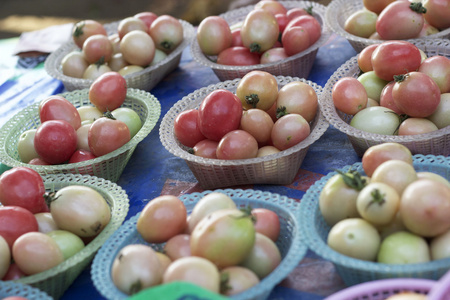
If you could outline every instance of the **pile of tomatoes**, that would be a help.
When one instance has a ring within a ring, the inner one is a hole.
[[[46,191],[43,179],[35,170],[25,167],[16,167],[2,173],[0,179],[0,280],[13,280],[45,271],[58,265],[81,250],[102,231],[109,222],[111,217],[110,207],[102,195],[96,190],[88,186],[74,185],[68,185],[52,193]]]
[[[140,117],[133,109],[121,106],[126,99],[127,85],[125,80],[118,72],[108,72],[97,78],[89,88],[89,99],[92,104],[76,108],[72,102],[60,95],[52,95],[41,101],[39,105],[39,112],[40,124],[37,128],[28,130],[20,135],[18,143],[18,151],[19,157],[23,162],[35,165],[53,165],[67,163],[75,163],[92,159],[109,153],[128,143],[133,136],[138,132],[142,125]]]
[[[450,125],[450,59],[442,55],[435,55],[428,57],[415,45],[406,41],[387,41],[382,43],[368,46],[359,53],[357,60],[361,73],[357,78],[351,77],[344,77],[339,79],[332,88],[332,99],[336,108],[345,114],[353,116],[350,125],[361,130],[368,132],[389,135],[410,135],[428,133]]]
[[[183,26],[179,20],[169,15],[157,15],[152,12],[141,12],[131,17],[127,17],[119,21],[116,33],[108,34],[104,26],[96,20],[83,20],[74,25],[72,33],[73,40],[79,49],[66,54],[61,62],[63,74],[71,77],[87,79],[95,79],[106,72],[114,71],[124,75],[140,71],[147,67],[158,63],[174,50],[183,40]]]
[[[174,133],[179,142],[186,147],[192,148],[193,154],[207,158],[222,159],[242,159],[259,157],[283,151],[303,141],[311,132],[310,122],[315,118],[318,105],[317,94],[312,86],[302,81],[291,81],[279,89],[276,77],[267,72],[258,70],[247,73],[237,84],[236,93],[223,89],[214,90],[203,99],[198,109],[189,109],[179,113],[174,122]]]
[[[326,223],[331,227],[327,240],[328,245],[336,251],[353,258],[390,264],[403,264],[422,263],[450,257],[448,244],[450,240],[450,182],[444,177],[432,172],[415,170],[410,150],[401,144],[393,143],[385,143],[368,148],[361,159],[365,176],[353,169],[345,173],[341,172],[331,177],[324,186],[319,197],[319,207]]]
[[[240,209],[231,197],[221,192],[211,192],[200,199],[195,205],[189,217],[183,202],[177,196],[167,195],[154,198],[145,206],[137,220],[136,229],[145,241],[151,244],[164,243],[160,252],[145,244],[130,244],[122,248],[115,257],[111,269],[111,278],[118,289],[129,295],[160,284],[176,281],[187,281],[214,292],[229,296],[240,293],[257,284],[279,265],[282,258],[276,243],[280,232],[280,221],[277,213],[265,208],[252,208]]]
[[[403,1],[387,0],[379,1],[363,0],[364,8],[356,11],[347,18],[344,25],[344,30],[356,36],[370,39],[393,40],[397,40],[419,38],[437,33],[450,27],[450,19],[448,13],[450,9],[450,3],[447,1],[429,0],[419,1]]]
[[[287,9],[282,3],[274,0],[261,0],[255,5],[254,9],[247,14],[243,22],[229,25],[225,19],[220,16],[210,16],[202,20],[197,31],[197,40],[201,50],[207,56],[217,56],[217,63],[227,65],[248,65],[263,64],[278,61],[306,50],[318,40],[322,33],[321,25],[313,15],[311,9],[297,8]]]

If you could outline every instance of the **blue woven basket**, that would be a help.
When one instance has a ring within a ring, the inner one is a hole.
[[[37,288],[19,282],[11,281],[0,281],[0,299],[12,296],[18,296],[27,298],[29,300],[52,300],[53,298],[46,293]]]
[[[450,258],[432,261],[427,263],[423,263],[403,265],[384,264],[375,262],[365,261],[349,257],[332,250],[327,244],[327,237],[331,227],[327,225],[320,212],[318,199],[321,191],[328,179],[329,179],[338,172],[332,172],[323,177],[310,187],[301,200],[300,209],[300,218],[302,234],[308,247],[323,258],[332,262],[345,284],[349,286],[369,281],[381,279],[400,278],[419,278],[437,280],[450,269]],[[417,171],[428,171],[436,173],[448,179],[450,178],[450,158],[442,156],[426,155],[426,156],[419,154],[413,156],[413,162],[414,166]],[[361,163],[356,163],[351,166],[346,166],[340,170],[347,172],[350,168],[364,174]]]
[[[254,190],[228,189],[214,191],[225,193],[230,196],[235,202],[240,209],[251,205],[252,208],[267,208],[277,213],[280,219],[280,234],[276,243],[282,255],[282,260],[279,266],[256,286],[232,297],[232,299],[267,299],[273,288],[287,276],[298,264],[303,259],[307,249],[301,239],[299,223],[299,203],[293,199],[277,194]],[[139,214],[137,214],[122,225],[108,240],[102,247],[97,254],[94,259],[91,270],[91,274],[94,285],[103,296],[108,299],[126,299],[128,296],[116,288],[111,278],[110,272],[113,261],[120,249],[129,244],[144,244],[152,246],[155,250],[161,250],[165,244],[149,244],[144,241],[136,229],[136,224]],[[204,191],[206,192],[188,194],[180,196],[187,209],[188,214],[190,213],[197,202],[205,195],[212,191]]]

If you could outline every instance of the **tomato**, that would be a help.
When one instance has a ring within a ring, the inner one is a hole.
[[[274,146],[280,150],[285,150],[296,145],[308,137],[310,133],[311,129],[309,124],[304,117],[298,114],[291,113],[280,118],[274,123],[271,134],[271,139]]]
[[[90,64],[86,69],[84,73],[83,74],[83,79],[87,79],[94,80],[96,79],[104,73],[112,71],[110,67],[106,64]]]
[[[368,46],[367,46],[363,49],[361,51],[357,56],[357,62],[359,67],[362,72],[366,72],[374,70],[373,69],[371,59],[373,51],[377,48],[378,44],[373,44]]]
[[[243,130],[238,129],[231,131],[224,135],[217,146],[216,155],[218,159],[228,159],[226,160],[243,159],[252,158],[256,157],[258,149],[258,143],[256,139],[249,133]]]
[[[381,106],[374,106],[372,107],[368,107],[355,114],[351,121],[350,120],[350,125],[360,130],[373,133],[385,135],[393,135],[397,133],[398,128],[400,124],[400,117],[392,110],[388,108]]]
[[[141,244],[131,244],[125,246],[119,251],[114,259],[111,269],[111,278],[115,286],[121,291],[128,295],[132,295],[144,289],[160,284],[162,281],[162,267],[155,251],[150,246]]]
[[[284,31],[288,30],[289,27],[294,26],[300,26],[304,28],[308,33],[310,42],[309,44],[312,45],[320,38],[322,30],[320,23],[318,22],[316,18],[311,15],[304,15],[296,18],[289,22]]]
[[[210,140],[208,139],[204,139],[195,144],[193,148],[193,154],[201,157],[215,159],[217,158],[216,152],[219,142]]]
[[[0,280],[4,277],[8,270],[10,266],[11,262],[11,252],[10,247],[7,242],[5,238],[3,238],[0,234]]]
[[[176,137],[180,143],[187,147],[194,147],[198,143],[206,138],[201,132],[198,124],[198,120],[199,110],[195,109],[188,109],[178,114],[174,122],[174,133]]]
[[[399,135],[411,135],[429,133],[438,130],[437,126],[431,121],[425,118],[408,118],[402,122],[399,127],[398,134]]]
[[[425,237],[433,237],[443,233],[450,229],[450,220],[448,216],[450,213],[450,189],[444,184],[434,180],[424,179],[413,182],[405,188],[401,197],[400,209],[402,213],[402,218],[406,228],[412,232]]]
[[[101,34],[97,34],[87,38],[82,47],[82,52],[86,60],[89,64],[109,62],[113,54],[113,48],[111,43],[107,36]]]
[[[236,95],[240,100],[244,109],[257,108],[266,111],[273,105],[277,98],[278,94],[278,84],[275,76],[265,71],[255,70],[244,75],[237,85]]]
[[[221,278],[225,278],[225,282],[221,286],[221,294],[223,295],[230,296],[238,294],[260,283],[258,276],[254,272],[247,268],[240,266],[232,266],[220,270],[220,274]]]
[[[277,116],[280,117],[285,114],[294,113],[298,114],[304,117],[306,121],[311,122],[315,117],[317,112],[318,104],[318,97],[313,87],[306,83],[299,81],[294,81],[285,85],[280,88],[276,102],[277,108]]]
[[[172,263],[172,260],[165,254],[161,252],[156,252],[156,254],[160,263],[162,269],[163,275],[166,270],[167,270],[168,266]]]
[[[137,65],[128,65],[126,66],[125,66],[119,70],[118,71],[119,74],[123,76],[134,73],[141,71],[145,68],[142,67]]]
[[[287,10],[286,14],[289,20],[292,20],[296,18],[297,17],[304,15],[312,15],[312,7],[306,8],[294,7]]]
[[[24,208],[17,206],[0,206],[0,234],[6,241],[11,248],[16,239],[23,234],[30,232],[38,231],[38,224],[36,219],[33,214],[28,210]]]
[[[107,72],[96,79],[92,84],[89,89],[89,99],[92,104],[96,106],[99,111],[104,112],[108,111],[112,111],[122,105],[126,98],[127,88],[127,84],[125,79],[119,73],[115,72]]]
[[[278,13],[280,14],[275,14],[275,17],[277,22],[279,26],[279,30],[280,34],[283,33],[289,21],[289,20],[286,14],[284,13]]]
[[[193,256],[198,256],[207,259],[220,268],[226,267],[239,264],[248,256],[254,245],[255,239],[255,229],[250,216],[243,212],[235,209],[220,209],[209,214],[207,218],[204,218],[196,225],[191,234],[191,252]]]
[[[108,65],[111,69],[113,71],[118,72],[125,67],[129,66],[129,64],[125,59],[122,53],[120,52],[113,54],[113,55]]]
[[[174,236],[183,232],[187,225],[187,213],[186,208],[183,203],[178,197],[170,195],[162,195],[151,200],[146,204],[137,221],[137,230],[144,240],[150,243],[158,243],[165,242]]]
[[[275,0],[260,0],[255,4],[254,9],[261,9],[266,10],[270,12],[274,15],[281,14],[286,14],[287,12],[287,8],[281,3]]]
[[[375,227],[367,221],[361,218],[349,218],[340,221],[334,225],[328,233],[327,242],[328,246],[334,250],[344,255],[363,260],[372,261],[376,260],[378,251],[380,247],[381,241],[380,236]]]
[[[208,16],[201,21],[198,27],[196,37],[200,48],[202,52],[206,55],[217,55],[224,50],[232,46],[233,36],[229,26],[225,19],[219,16]],[[240,34],[240,28],[237,32]]]
[[[2,279],[3,281],[12,280],[17,280],[27,275],[18,267],[18,266],[15,262],[11,261],[9,268],[7,272]]]
[[[243,109],[240,99],[232,92],[224,89],[219,89],[211,92],[203,99],[199,107],[198,124],[200,130],[205,137],[214,141],[220,141],[223,136],[230,131],[238,129],[239,127]]]
[[[449,1],[443,0],[424,0],[422,3],[427,10],[426,14],[424,14],[424,17],[427,22],[438,29],[443,30],[450,27],[450,21],[449,17],[450,11],[450,5]]]
[[[395,81],[392,81],[385,85],[385,86],[381,91],[379,104],[384,107],[388,108],[392,110],[399,115],[404,114],[404,112],[400,109],[397,106],[394,102],[392,95],[392,90],[395,84]]]
[[[274,62],[280,61],[289,57],[283,47],[276,47],[268,50],[263,53],[260,58],[260,63],[262,64],[266,64]]]
[[[165,244],[163,248],[164,253],[173,261],[174,261],[180,258],[185,257],[191,256],[190,247],[190,235],[188,234],[178,234],[169,239]]]
[[[121,121],[125,123],[129,129],[130,133],[130,138],[133,138],[135,136],[142,126],[142,122],[139,116],[136,111],[135,112],[132,108],[126,107],[120,107],[118,108],[117,108],[111,112],[112,114],[116,119]]]
[[[244,47],[241,36],[241,28],[236,28],[232,30],[231,31],[232,39],[231,43],[229,47],[241,46]]]
[[[168,53],[172,52],[176,48],[180,45],[184,38],[183,33],[183,27],[180,21],[174,17],[170,15],[161,15],[153,21],[151,25],[149,30],[149,34],[153,40],[156,48]]]
[[[90,152],[90,150],[88,140],[88,135],[90,127],[92,123],[93,122],[82,125],[76,132],[77,136],[77,150],[85,150]]]
[[[376,30],[375,26],[378,15],[370,10],[364,9],[360,9],[351,14],[345,21],[344,26],[344,30],[353,35],[364,38],[369,38]]]
[[[156,13],[148,11],[144,11],[134,15],[134,17],[135,17],[143,21],[146,25],[148,29],[150,28],[151,24],[158,16]]]
[[[377,256],[377,261],[384,264],[394,264],[398,265],[407,264],[426,263],[430,261],[430,253],[427,241],[423,237],[405,230],[401,231],[395,232],[385,237],[380,246],[379,252]]]
[[[39,157],[39,156],[35,150],[34,145],[34,138],[36,131],[36,129],[31,129],[24,131],[19,137],[19,139],[17,145],[17,149],[20,160],[25,163],[28,163],[31,159]]]
[[[127,17],[125,18],[120,20],[118,26],[117,31],[120,39],[121,39],[129,32],[136,30],[142,31],[146,33],[148,32],[148,27],[145,22],[140,19],[136,17]]]
[[[437,236],[432,238],[430,242],[430,249],[431,259],[433,260],[442,259],[450,257],[450,248],[448,247],[449,243],[450,234],[450,230],[447,231]]]
[[[240,128],[241,129],[251,134],[257,141],[259,146],[269,143],[271,137],[271,133],[274,122],[268,113],[263,110],[255,108],[244,111],[241,119]]]
[[[107,117],[102,118],[98,119],[92,123],[89,129],[88,136],[88,141],[90,152],[94,155],[98,157],[106,154],[118,149],[130,141],[130,132],[128,126],[123,122],[119,120],[114,119]]]
[[[34,214],[34,215],[38,223],[38,231],[43,233],[47,233],[51,231],[57,230],[59,229],[54,221],[52,216],[50,212],[42,212]]]
[[[155,55],[155,51],[156,47],[155,42],[150,35],[142,31],[131,31],[124,36],[121,40],[120,45],[120,49],[122,54],[124,58],[129,64],[136,65],[144,67],[148,65],[152,62]]]
[[[251,214],[256,218],[255,224],[254,224],[256,232],[258,232],[266,236],[272,240],[272,241],[276,242],[278,238],[280,230],[280,221],[278,215],[273,211],[269,209],[265,208],[255,208],[251,210]]]
[[[392,97],[396,106],[406,114],[411,117],[426,117],[432,114],[436,109],[440,101],[440,92],[439,87],[432,78],[424,73],[418,72],[410,72],[405,75],[399,76],[395,79],[396,82],[392,91]]]
[[[387,40],[396,40],[416,38],[419,34],[423,26],[425,20],[423,15],[426,11],[421,2],[395,1],[385,7],[376,20],[376,30],[382,39]]]
[[[157,65],[157,64],[165,59],[168,55],[164,52],[162,50],[156,49],[155,50],[155,54],[153,59],[150,65],[151,66]]]
[[[12,255],[15,262],[18,266],[25,274],[30,275],[36,274],[50,269],[58,265],[64,261],[64,256],[57,243],[49,236],[40,232],[29,232],[20,236],[14,243],[12,250]]]
[[[48,120],[64,120],[71,124],[76,131],[81,125],[81,118],[77,109],[72,103],[62,96],[58,95],[54,95],[46,98],[40,102],[39,107],[39,115],[41,123],[43,123]]]
[[[85,245],[83,241],[80,237],[73,233],[65,230],[55,230],[47,233],[45,233],[49,236],[56,242],[62,253],[65,260],[76,254],[83,249]]]
[[[75,130],[71,124],[64,120],[49,120],[39,125],[37,129],[34,140],[35,149],[39,156],[45,161],[51,164],[60,164],[66,162],[75,151],[77,146],[77,136]]]
[[[27,167],[15,167],[6,171],[0,175],[0,203],[5,206],[19,206],[29,210],[32,214],[40,212],[45,202],[44,200],[45,188],[43,180],[40,174],[36,171]]]
[[[75,24],[72,30],[72,37],[75,44],[80,48],[82,48],[85,40],[89,37],[96,34],[102,34],[106,36],[107,34],[106,30],[103,26],[102,24],[97,21],[88,19],[89,20],[83,20],[76,23]]]
[[[279,35],[279,27],[275,17],[272,13],[266,10],[260,8],[250,11],[246,16],[244,22],[241,29],[241,36],[244,46],[250,49],[251,52],[262,53],[271,48],[275,43],[278,39]]]
[[[380,14],[383,9],[389,4],[395,1],[396,0],[363,0],[363,6],[367,9],[377,14]]]
[[[346,114],[350,115],[354,115],[362,110],[366,108],[368,99],[367,92],[362,83],[355,78],[351,77],[343,77],[336,82],[333,86],[332,91],[332,96],[333,102],[336,108]]]
[[[380,96],[383,89],[388,83],[388,81],[386,81],[380,78],[376,75],[374,71],[369,71],[362,74],[357,78],[363,85],[367,93],[368,98],[370,98],[377,101],[378,103],[380,100]]]
[[[61,65],[62,69],[61,70],[64,75],[77,78],[82,78],[85,71],[89,64],[88,63],[84,57],[84,55],[79,51],[73,51],[65,55],[61,61]]]
[[[96,158],[96,156],[89,151],[87,150],[81,149],[77,149],[70,158],[68,162],[69,164],[72,163],[76,163],[92,159]]]
[[[81,237],[93,237],[98,235],[109,222],[111,217],[111,210],[105,198],[95,189],[87,186],[71,185],[59,189],[54,195],[50,204],[50,211],[55,222],[60,229],[69,231]]]
[[[188,231],[191,233],[197,224],[205,217],[211,213],[220,209],[237,209],[235,203],[232,198],[227,195],[223,193],[217,192],[211,192],[211,193],[204,195],[195,205],[190,215],[188,222]]]
[[[376,168],[382,163],[388,160],[396,159],[397,160],[402,160],[412,165],[413,163],[412,154],[410,150],[405,146],[399,143],[391,142],[383,143],[369,147],[364,153],[361,160],[362,162],[362,167],[367,176],[371,177]]]
[[[444,56],[439,55],[435,55],[427,58],[423,60],[418,70],[418,71],[426,74],[432,78],[436,82],[439,87],[441,93],[445,93],[450,92],[450,59]]]
[[[376,75],[380,78],[388,81],[392,81],[395,75],[404,74],[408,72],[417,70],[420,66],[422,59],[420,50],[413,44],[406,41],[387,41],[378,45],[372,54],[371,62]]]
[[[282,35],[281,40],[286,53],[289,57],[305,50],[311,45],[310,42],[311,39],[307,30],[301,26],[289,26],[289,28],[285,29]]]
[[[231,47],[225,49],[218,54],[217,61],[218,64],[240,66],[260,64],[260,54],[252,52],[247,47],[241,46],[235,46]]]
[[[96,108],[95,106],[85,105],[77,108],[81,120],[83,124],[84,121],[89,121],[92,123],[94,120],[99,118],[103,116],[103,113]]]
[[[260,157],[268,155],[275,154],[279,152],[280,152],[280,150],[273,146],[268,145],[259,148],[257,153],[257,157]]]
[[[163,276],[163,284],[179,281],[192,283],[200,287],[216,293],[220,293],[220,275],[219,270],[213,263],[206,259],[201,257],[190,256],[178,259],[169,265]]]
[[[51,164],[43,160],[42,158],[39,157],[31,159],[28,163],[31,165],[51,165]]]
[[[385,183],[389,185],[395,189],[400,196],[406,187],[414,181],[417,180],[417,175],[415,170],[413,166],[409,163],[402,160],[391,159],[384,162],[379,165],[374,171],[371,178],[371,182],[380,182]]]
[[[450,93],[445,93],[441,95],[440,103],[434,112],[429,116],[427,118],[430,120],[440,129],[450,125]]]

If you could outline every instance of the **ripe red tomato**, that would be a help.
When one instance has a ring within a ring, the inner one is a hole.
[[[158,16],[158,15],[153,12],[143,11],[145,12],[141,12],[134,15],[134,17],[141,19],[147,26],[148,30],[150,28],[151,24]]]
[[[279,118],[274,124],[272,130],[271,137],[273,145],[278,149],[282,151],[294,146],[302,141],[309,136],[310,132],[310,126],[308,122],[301,115],[292,113]]]
[[[200,130],[198,123],[198,117],[199,111],[196,109],[189,109],[178,114],[174,122],[174,133],[179,142],[187,147],[193,148],[199,141],[206,139]]]
[[[289,56],[299,53],[307,49],[310,45],[310,38],[309,34],[307,30],[301,26],[290,26],[282,33],[282,43],[286,53]]]
[[[90,64],[101,62],[109,62],[113,54],[113,47],[110,41],[106,35],[100,34],[96,34],[87,38],[83,44],[82,51],[86,60]]]
[[[48,120],[65,120],[71,124],[76,131],[81,125],[81,118],[79,113],[76,107],[69,101],[65,98],[61,96],[57,95],[53,95],[41,101],[39,105],[39,113],[41,124]]]
[[[296,18],[289,22],[285,30],[288,30],[289,27],[294,26],[300,26],[302,27],[308,32],[310,40],[310,45],[313,45],[320,38],[322,30],[320,24],[317,20],[317,19],[310,15],[304,15]]]
[[[217,158],[216,151],[217,150],[218,142],[216,141],[212,141],[208,139],[204,139],[196,144],[193,148],[194,155],[206,158],[210,158],[215,159]]]
[[[366,72],[374,70],[373,69],[371,59],[373,51],[377,48],[378,44],[373,44],[366,47],[359,53],[357,57],[357,61],[358,65],[362,72]]]
[[[224,89],[219,89],[211,92],[204,98],[199,108],[198,123],[201,133],[207,138],[218,142],[226,133],[239,128],[241,118],[243,109],[240,99],[232,92]]]
[[[241,46],[237,46],[233,47],[230,47],[220,52],[217,58],[217,64],[229,65],[240,66],[260,64],[260,55],[256,53],[250,51],[247,47]]]
[[[356,78],[350,77],[343,77],[337,81],[334,85],[332,89],[332,96],[333,102],[336,108],[344,113],[349,115],[353,115],[365,108],[367,105],[368,98],[367,93],[363,85]]]
[[[392,81],[385,85],[385,86],[382,90],[381,94],[380,95],[380,100],[379,104],[384,107],[390,108],[391,109],[396,113],[400,115],[404,113],[404,112],[397,107],[393,100],[392,95],[392,90],[395,84],[395,81]]]
[[[423,6],[428,10],[424,16],[424,17],[429,24],[435,27],[440,30],[443,30],[450,27],[450,17],[449,19],[450,11],[450,2],[447,0],[423,0]]]
[[[123,122],[119,120],[113,119],[107,117],[103,117],[98,119],[92,123],[88,133],[88,142],[91,153],[96,156],[101,156],[111,152],[119,148],[125,144],[130,141],[130,132],[127,125]]]
[[[4,172],[0,177],[0,203],[6,206],[18,206],[26,209],[33,213],[37,213],[41,211],[45,203],[44,197],[45,189],[43,180],[40,174],[36,171],[27,167],[15,167]]]
[[[92,159],[96,158],[96,156],[89,151],[82,149],[77,149],[70,158],[68,162],[69,163],[76,163]]]
[[[34,140],[35,149],[39,156],[45,161],[51,164],[60,164],[66,162],[76,150],[77,144],[77,136],[76,131],[71,124],[63,120],[50,120],[43,123],[37,128]]]
[[[117,72],[107,72],[102,75],[95,80],[92,84],[89,89],[89,98],[90,102],[96,106],[101,112],[112,111],[122,105],[126,98],[127,88],[127,84],[125,78]]]
[[[217,147],[216,154],[218,159],[228,159],[226,160],[243,159],[252,158],[256,157],[258,149],[258,143],[256,139],[249,133],[243,130],[238,129],[227,133],[220,141]]]
[[[18,206],[0,206],[0,234],[7,242],[11,250],[15,240],[23,234],[29,232],[38,232],[38,223],[33,213],[26,209]]]

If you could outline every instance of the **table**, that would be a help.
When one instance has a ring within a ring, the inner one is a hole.
[[[163,147],[159,139],[159,126],[162,118],[172,105],[183,97],[199,88],[219,82],[212,70],[198,64],[193,60],[188,46],[183,52],[179,66],[170,74],[150,91],[161,103],[161,117],[153,130],[137,147],[117,183],[127,192],[130,200],[130,207],[126,220],[138,213],[149,200],[164,194],[178,195],[202,191],[193,175],[183,160],[172,155]],[[0,41],[3,56],[0,60],[0,126],[25,106],[41,100],[47,96],[65,91],[61,82],[47,75],[41,64],[32,69],[21,69],[16,67],[17,59],[10,54],[17,40],[17,38]],[[293,184],[283,186],[271,185],[258,185],[231,187],[229,188],[250,188],[278,193],[300,200],[310,185],[323,176],[334,170],[360,161],[345,134],[330,126],[322,137],[310,147]],[[310,250],[305,257],[292,273],[273,290],[270,299],[290,299],[313,300],[322,299],[345,286],[331,263],[320,258]],[[320,48],[308,79],[323,87],[336,69],[357,53],[344,38],[332,34],[327,42]],[[94,287],[90,278],[90,266],[82,272],[65,293],[61,299],[65,300],[85,298],[90,299],[104,299]]]

